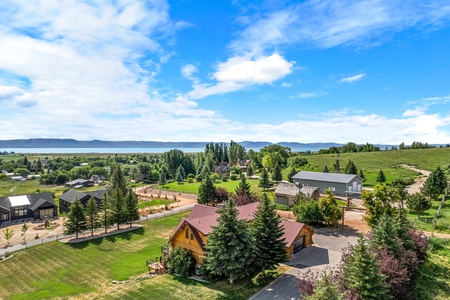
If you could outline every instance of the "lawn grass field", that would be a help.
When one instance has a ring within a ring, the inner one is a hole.
[[[13,253],[14,257],[0,264],[0,299],[40,299],[73,297],[87,299],[231,299],[247,299],[261,288],[254,285],[249,278],[231,285],[225,282],[207,283],[201,283],[188,279],[166,275],[147,278],[140,280],[131,280],[126,284],[112,284],[112,280],[126,281],[132,276],[141,275],[147,273],[146,260],[161,256],[160,247],[166,244],[169,236],[173,231],[181,218],[188,216],[188,212],[152,221],[141,223],[143,228],[130,232],[108,237],[75,244],[67,244],[59,242],[54,242]],[[280,268],[280,274],[286,270]]]
[[[443,239],[432,237],[430,240],[430,247],[428,252],[429,256],[426,262],[420,267],[420,274],[417,279],[415,284],[417,299],[426,300],[443,300],[450,299],[450,239]]]
[[[450,201],[448,196],[441,210],[441,216],[436,219],[436,225],[433,225],[432,221],[436,214],[438,208],[441,202],[443,195],[441,195],[438,200],[432,200],[432,207],[428,210],[420,214],[420,219],[418,218],[417,213],[411,212],[408,213],[408,219],[413,223],[415,227],[421,230],[426,231],[444,233],[450,233]]]
[[[171,182],[164,185],[164,187],[161,185],[156,186],[161,189],[181,191],[181,192],[196,193],[198,192],[198,188],[201,183],[197,182],[190,183],[186,182],[179,184],[176,182]],[[230,192],[234,192],[236,188],[239,184],[240,180],[230,180],[226,182],[216,181],[214,186],[224,188]],[[247,181],[251,187],[257,189],[259,184],[259,179],[247,179]]]

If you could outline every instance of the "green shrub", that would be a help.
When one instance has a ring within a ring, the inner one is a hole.
[[[194,179],[195,177],[195,175],[191,173],[189,173],[187,177],[189,179]]]
[[[233,173],[230,177],[231,180],[233,181],[237,180],[237,176],[234,174]]]
[[[177,247],[175,247],[168,256],[167,267],[168,265],[168,271],[171,275],[175,273],[181,275],[179,276],[187,277],[191,276],[194,272],[195,264],[195,260],[192,254],[192,251]]]
[[[193,183],[194,181],[194,179],[192,178],[188,178],[187,182],[189,183]]]
[[[222,179],[223,182],[227,182],[228,180],[229,179],[225,176],[223,176]]]
[[[276,208],[277,210],[286,211],[291,211],[292,209],[293,208],[288,205],[276,203],[275,206],[276,204]]]
[[[203,179],[202,175],[197,175],[196,180],[198,182],[202,182]]]

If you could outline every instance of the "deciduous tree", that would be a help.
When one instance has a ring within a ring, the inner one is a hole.
[[[14,235],[15,234],[14,230],[11,229],[11,228],[7,228],[3,230],[4,237],[7,242],[7,247],[9,246],[10,240]]]

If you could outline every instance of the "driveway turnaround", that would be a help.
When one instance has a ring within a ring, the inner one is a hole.
[[[268,300],[272,299],[283,300],[295,300],[299,299],[300,295],[297,289],[298,278],[301,276],[301,273],[309,269],[315,272],[319,272],[328,266],[332,267],[339,263],[342,255],[342,248],[347,247],[349,243],[354,245],[357,241],[357,236],[356,232],[348,230],[324,229],[318,229],[313,238],[315,243],[314,245],[302,250],[293,256],[287,264],[292,267],[276,280],[253,296],[250,300]]]

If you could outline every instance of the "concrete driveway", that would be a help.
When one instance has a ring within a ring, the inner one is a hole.
[[[299,299],[300,295],[297,289],[297,285],[298,279],[303,271],[310,269],[315,272],[319,272],[328,266],[335,266],[340,262],[343,248],[347,247],[349,243],[356,244],[358,235],[356,231],[349,229],[340,230],[336,229],[318,229],[313,237],[315,244],[303,250],[292,256],[291,260],[287,264],[292,267],[279,278],[250,298],[252,300],[268,300],[272,299],[283,300],[293,300]]]

